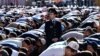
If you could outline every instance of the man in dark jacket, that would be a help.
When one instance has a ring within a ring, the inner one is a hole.
[[[53,43],[59,41],[60,36],[61,38],[62,32],[62,26],[61,22],[60,22],[56,20],[57,12],[54,8],[50,8],[48,11],[49,20],[45,22],[46,23],[41,26],[43,27],[45,32],[46,34],[46,42],[47,40],[46,45],[48,46]],[[43,25],[44,25],[45,26],[43,26]],[[41,28],[41,27],[40,26],[40,28]]]

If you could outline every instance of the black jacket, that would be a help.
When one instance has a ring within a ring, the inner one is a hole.
[[[61,23],[57,21],[55,21],[55,25],[52,21],[49,21],[45,23],[45,27],[46,39],[47,40],[51,41],[53,38],[58,38],[59,39],[60,38],[62,34],[62,30]]]

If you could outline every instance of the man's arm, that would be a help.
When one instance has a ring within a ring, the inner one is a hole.
[[[39,29],[45,29],[45,24],[42,24]]]
[[[42,52],[39,56],[53,56],[55,52],[53,51],[56,51],[52,48],[47,48],[46,50]]]

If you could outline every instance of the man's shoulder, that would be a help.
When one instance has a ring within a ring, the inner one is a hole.
[[[58,46],[62,45],[62,46],[67,44],[66,41],[59,41],[61,42],[57,42],[50,45],[49,47]]]
[[[57,45],[55,46],[50,47],[47,49],[51,49],[57,51],[55,50],[60,50],[64,49],[66,45]]]

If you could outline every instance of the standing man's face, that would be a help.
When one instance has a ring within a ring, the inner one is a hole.
[[[51,20],[55,18],[56,16],[56,14],[52,13],[48,13],[49,17]]]

